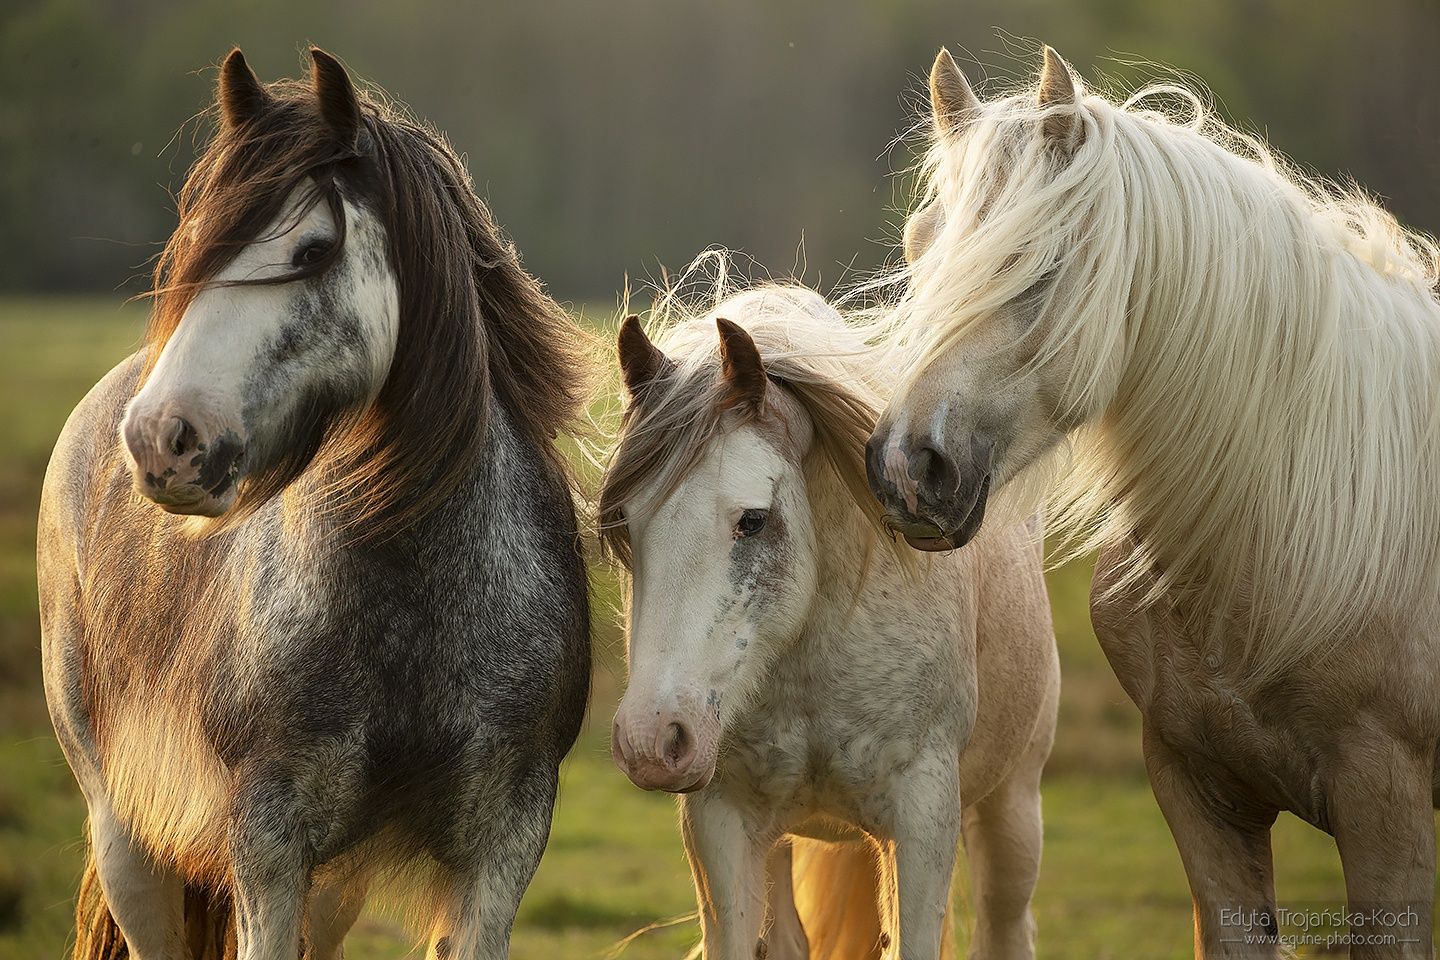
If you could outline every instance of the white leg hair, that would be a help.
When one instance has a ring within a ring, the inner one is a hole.
[[[903,960],[935,960],[940,956],[949,914],[949,900],[961,829],[958,762],[952,744],[948,750],[937,749],[919,757],[896,784],[896,799],[890,831],[894,841],[895,874],[898,891],[898,956]]]
[[[757,837],[736,808],[720,796],[706,796],[704,792],[686,796],[681,803],[682,834],[697,888],[705,960],[754,960],[766,913],[764,882],[766,856],[773,839]]]
[[[449,901],[443,906],[432,931],[427,960],[503,960],[508,957],[513,924],[522,897],[538,867],[548,839],[550,808],[548,803],[526,810],[512,809],[506,818],[501,810],[486,825],[486,842],[478,846],[482,854],[472,869],[456,878]]]
[[[235,873],[234,897],[237,955],[238,960],[292,960],[300,954],[302,917],[307,892],[304,872],[296,862],[295,868],[261,874],[240,870],[238,863]]]
[[[110,912],[124,937],[131,960],[182,960],[186,955],[184,932],[184,883],[173,869],[155,864],[132,839],[128,830],[117,820],[107,800],[92,798],[89,807],[90,832],[97,872]]]
[[[241,811],[230,824],[228,835],[232,869],[237,960],[293,960],[300,955],[303,920],[311,885],[302,815],[290,784],[255,776],[239,793],[236,806]]]

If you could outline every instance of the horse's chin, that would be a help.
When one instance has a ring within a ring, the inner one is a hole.
[[[167,490],[162,493],[148,493],[140,491],[142,497],[154,503],[165,511],[173,515],[206,519],[214,519],[224,516],[233,506],[236,498],[233,483],[226,492],[217,496],[197,486],[189,486]]]
[[[922,537],[905,534],[903,539],[913,548],[926,552],[942,552],[957,549],[959,545],[949,536]]]
[[[937,525],[911,526],[907,528],[898,528],[908,545],[915,549],[926,552],[942,552],[958,549],[969,543],[978,533],[984,520],[991,482],[991,474],[986,474],[974,501],[965,517],[951,531],[944,531]]]

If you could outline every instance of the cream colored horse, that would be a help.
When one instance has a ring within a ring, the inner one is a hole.
[[[935,960],[944,937],[956,848],[963,831],[971,868],[976,923],[970,955],[989,960],[1033,958],[1031,900],[1041,849],[1039,777],[1054,731],[1058,670],[1035,523],[1001,526],[955,555],[919,560],[884,540],[860,456],[885,382],[875,354],[820,296],[797,286],[748,290],[665,330],[657,348],[632,317],[621,330],[620,357],[631,402],[600,498],[604,536],[632,571],[627,691],[615,718],[614,759],[638,786],[681,793],[681,821],[700,901],[705,953],[710,960],[874,956]]]
[[[1354,919],[1352,957],[1432,955],[1433,810],[1440,712],[1440,310],[1435,243],[1403,229],[1371,200],[1310,181],[1284,166],[1263,144],[1224,127],[1185,89],[1167,86],[1168,101],[1189,100],[1193,115],[1182,118],[1143,107],[1148,93],[1120,105],[1084,91],[1061,58],[1047,48],[1037,88],[982,104],[944,50],[932,70],[933,146],[926,164],[927,187],[906,228],[907,287],[891,316],[912,350],[907,373],[869,444],[872,487],[911,544],[929,549],[960,545],[979,528],[992,494],[1002,496],[1072,459],[1058,484],[1058,525],[1102,551],[1091,603],[1096,632],[1122,684],[1143,713],[1145,756],[1155,794],[1175,836],[1194,894],[1197,955],[1258,957],[1279,953],[1269,831],[1279,811],[1289,811],[1336,837]]]

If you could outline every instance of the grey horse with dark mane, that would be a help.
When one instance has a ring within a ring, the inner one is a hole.
[[[244,960],[335,958],[377,872],[403,872],[429,920],[432,958],[504,957],[518,904],[546,845],[560,764],[582,724],[590,674],[587,593],[569,477],[551,443],[585,396],[580,331],[518,263],[444,139],[355,88],[340,62],[315,49],[310,80],[260,84],[237,49],[220,69],[218,131],[191,171],[179,199],[179,225],[157,265],[154,312],[144,347],[109,373],[71,414],[44,480],[38,551],[46,691],[56,731],[88,804],[91,854],[77,910],[77,956],[154,960],[230,953]]]

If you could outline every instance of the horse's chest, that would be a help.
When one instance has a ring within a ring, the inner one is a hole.
[[[306,583],[300,573],[288,581],[272,580],[254,594],[229,649],[216,658],[207,722],[221,754],[230,760],[254,751],[326,749],[337,743],[354,745],[345,755],[363,769],[378,770],[385,783],[419,776],[428,766],[452,767],[503,727],[527,729],[544,706],[521,704],[502,711],[500,690],[533,688],[537,679],[507,657],[505,630],[474,614],[474,598],[457,593],[445,580],[417,575],[393,576],[382,566]],[[283,745],[260,743],[264,737],[281,737]]]
[[[792,824],[818,814],[855,822],[925,750],[937,748],[958,752],[955,709],[938,718],[921,716],[910,704],[895,698],[846,696],[810,686],[778,684],[728,735],[720,773],[727,786],[745,795],[751,804],[768,808],[781,822]]]
[[[1246,681],[1244,665],[1236,656],[1188,636],[1177,619],[1160,609],[1136,609],[1121,618],[1114,609],[1093,611],[1096,634],[1123,687],[1141,710],[1147,733],[1146,754],[1152,762],[1181,763],[1194,787],[1215,809],[1235,811],[1284,809],[1322,827],[1326,816],[1322,775],[1326,753],[1335,738],[1342,697],[1317,679],[1294,674],[1261,687]]]

